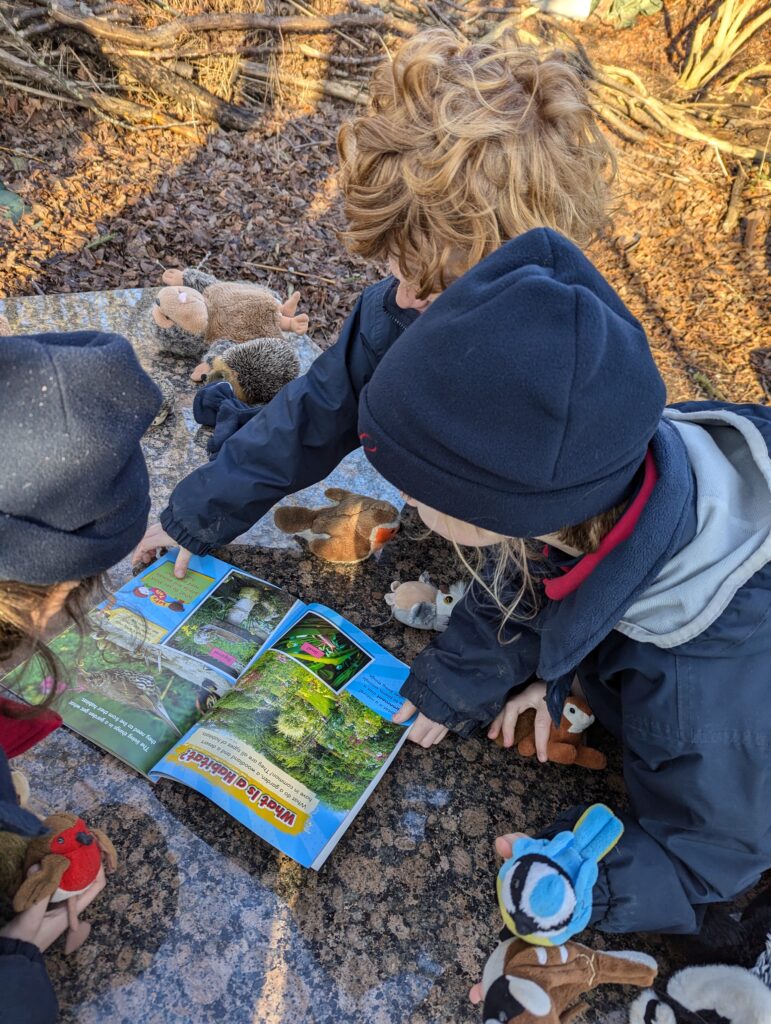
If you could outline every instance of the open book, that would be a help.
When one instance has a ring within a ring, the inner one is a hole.
[[[409,670],[354,626],[325,606],[300,603],[285,591],[209,556],[192,558],[185,579],[174,578],[174,555],[165,555],[90,613],[90,629],[84,639],[71,627],[50,642],[65,669],[54,704],[65,724],[153,780],[172,778],[205,795],[244,825],[304,866],[318,870],[370,794],[406,737],[406,727],[390,721],[402,703],[398,692]],[[44,700],[53,683],[38,657],[8,674],[1,684],[32,704]]]

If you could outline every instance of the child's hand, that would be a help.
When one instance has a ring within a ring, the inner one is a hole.
[[[444,739],[448,732],[447,728],[429,719],[421,713],[418,713],[416,720],[411,727],[409,733],[409,739],[425,748],[429,748]],[[402,724],[419,710],[409,701],[405,701],[401,708],[392,718],[395,723]]]
[[[132,565],[138,565],[149,564],[157,558],[159,550],[177,547],[177,542],[164,531],[159,523],[155,523],[148,528],[132,556]],[[175,563],[174,575],[178,578],[184,578],[192,554],[186,549],[180,547]]]
[[[514,842],[518,839],[526,837],[524,833],[513,833],[498,837],[495,841],[495,852],[505,860],[508,860],[512,855]],[[469,998],[472,1004],[476,1005],[484,1000],[484,990],[481,980],[471,988],[469,992]]]
[[[506,702],[505,706],[488,728],[488,738],[494,740],[502,733],[504,747],[511,747],[514,743],[515,727],[520,714],[528,708],[534,708],[536,712],[534,727],[536,752],[539,761],[544,762],[548,760],[548,743],[551,726],[551,719],[546,702],[546,683],[536,682]]]
[[[67,909],[63,902],[48,910],[49,902],[47,898],[18,914],[0,930],[0,937],[28,942],[36,946],[42,953],[69,928]],[[103,867],[94,883],[84,892],[76,897],[76,910],[79,915],[104,888],[105,882]],[[41,870],[39,865],[33,865],[28,874]]]

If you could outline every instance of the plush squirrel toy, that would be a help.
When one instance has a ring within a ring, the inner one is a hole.
[[[593,723],[595,719],[586,701],[581,697],[570,694],[565,702],[559,727],[552,722],[548,744],[548,761],[565,765],[576,765],[590,769],[601,770],[607,766],[607,759],[603,753],[586,745],[585,732]],[[532,757],[536,754],[535,739],[535,709],[527,709],[520,714],[515,725],[514,741],[521,756]],[[500,734],[496,741],[500,746],[503,742]]]
[[[105,870],[112,871],[117,865],[116,850],[108,838],[100,829],[89,829],[81,818],[71,813],[58,813],[48,817],[43,823],[47,830],[44,835],[27,838],[8,832],[0,832],[0,862],[4,866],[0,878],[4,894],[12,899],[13,909],[19,914],[45,899],[53,903],[67,901],[69,929],[64,952],[72,952],[82,944],[90,933],[90,924],[78,921],[75,898],[94,886],[99,891],[105,885]]]
[[[362,561],[381,549],[399,530],[399,512],[391,503],[350,492],[339,487],[325,490],[325,496],[334,504],[316,509],[294,506],[285,506],[277,509],[274,515],[275,525],[283,532],[300,536],[309,541],[309,550],[320,558],[335,563],[354,563]]]
[[[282,331],[305,333],[309,327],[306,314],[295,315],[300,293],[296,293],[282,305],[268,289],[255,284],[218,282],[216,278],[197,270],[166,270],[163,276],[166,286],[159,291],[152,311],[159,351],[196,360],[197,364],[190,377],[197,383],[214,380],[226,380],[232,385],[237,398],[252,405],[268,401],[284,386],[299,375],[299,362],[293,348],[282,336]],[[248,345],[243,353],[237,354],[237,346]]]
[[[392,582],[391,592],[386,594],[384,599],[391,609],[395,620],[414,628],[446,631],[452,610],[465,594],[466,588],[464,583],[458,582],[451,585],[447,593],[440,591],[431,581],[428,573],[423,572],[417,581],[409,581],[404,583]]]

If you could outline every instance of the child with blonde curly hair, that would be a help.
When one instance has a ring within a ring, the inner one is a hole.
[[[308,373],[285,387],[268,406],[252,409],[237,401],[226,383],[210,384],[196,395],[195,412],[199,422],[215,426],[216,458],[179,482],[157,524],[151,526],[136,551],[136,559],[150,562],[158,548],[180,546],[175,572],[183,576],[191,553],[203,554],[245,532],[281,498],[325,478],[359,443],[357,416],[359,394],[392,344],[445,287],[507,241],[537,226],[551,227],[584,246],[605,224],[608,185],[614,170],[613,153],[596,125],[580,75],[558,52],[543,56],[510,38],[491,44],[463,42],[444,29],[418,33],[373,75],[370,110],[341,127],[338,143],[347,229],[343,236],[351,251],[388,266],[392,275],[364,291],[335,344],[315,361]]]

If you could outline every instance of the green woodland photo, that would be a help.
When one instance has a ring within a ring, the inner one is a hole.
[[[236,688],[222,698],[207,723],[236,737],[313,791],[323,803],[338,811],[349,811],[379,771],[401,737],[403,729],[383,718],[346,692],[335,694],[299,665],[279,652],[270,649],[242,679]]]
[[[168,646],[193,656],[237,678],[294,602],[288,594],[238,573],[230,573],[212,593],[167,642]],[[211,654],[212,649],[221,651],[234,660],[229,663]]]

